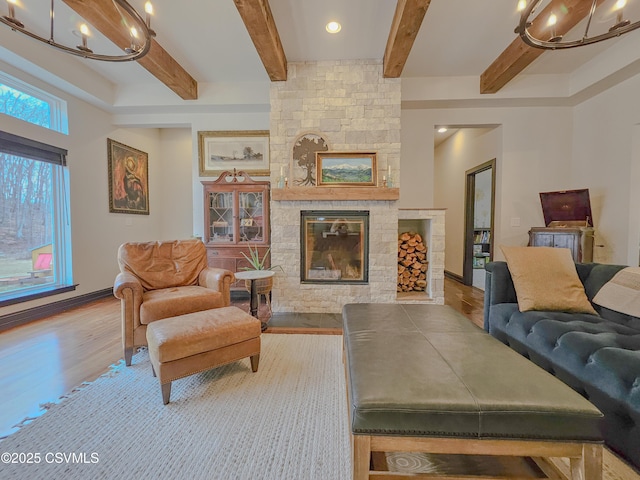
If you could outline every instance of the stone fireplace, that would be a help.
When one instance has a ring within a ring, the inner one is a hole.
[[[272,197],[271,206],[271,264],[282,266],[284,273],[278,272],[274,279],[272,306],[274,312],[340,313],[346,303],[393,303],[397,301],[397,245],[399,212],[397,206],[398,195],[378,194],[389,189],[372,187],[374,195],[351,195],[349,187],[332,189],[330,195],[301,195],[297,197],[277,194],[292,188],[292,178],[284,188],[278,188],[281,174],[288,175],[294,171],[292,151],[297,138],[303,135],[317,134],[325,140],[330,152],[377,152],[377,185],[383,185],[383,176],[395,187],[399,187],[400,153],[400,79],[383,78],[382,62],[369,60],[288,63],[288,81],[271,83],[270,145]],[[329,212],[369,211],[368,282],[315,282],[301,281],[301,212],[310,210]],[[429,286],[429,297],[424,296],[421,300],[442,303]],[[307,186],[305,192],[330,191],[325,187]]]

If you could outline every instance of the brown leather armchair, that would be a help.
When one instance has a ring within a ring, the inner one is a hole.
[[[234,280],[234,275],[231,271],[207,266],[206,248],[200,240],[176,240],[176,241],[128,243],[121,245],[118,250],[118,262],[120,271],[114,282],[114,296],[121,299],[122,335],[125,363],[130,366],[134,347],[147,345],[146,330],[148,324],[161,319],[230,305],[230,286]]]

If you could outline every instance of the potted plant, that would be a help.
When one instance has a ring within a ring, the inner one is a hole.
[[[266,266],[267,261],[270,251],[270,246],[261,258],[259,254],[258,247],[253,248],[250,244],[248,247],[249,255],[242,252],[241,253],[248,262],[250,266],[240,268],[243,270],[270,270],[279,269],[283,271],[282,267],[278,265],[269,267]],[[257,295],[267,295],[270,293],[273,283],[273,277],[267,277],[269,278],[255,280],[256,289]],[[250,291],[251,282],[249,280],[245,280],[245,288]]]

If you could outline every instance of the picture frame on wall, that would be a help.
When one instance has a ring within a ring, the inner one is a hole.
[[[252,176],[270,176],[269,139],[269,130],[256,130],[254,131],[198,131],[199,170],[200,176],[218,176],[225,171],[231,171],[235,168],[239,171],[243,171]]]
[[[108,154],[109,213],[141,214],[149,215],[148,157],[147,153],[129,146],[108,138],[107,142]]]
[[[317,186],[377,186],[377,161],[375,152],[328,152],[316,152],[316,162],[317,172],[316,176]]]

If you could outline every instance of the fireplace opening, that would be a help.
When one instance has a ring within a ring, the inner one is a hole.
[[[301,283],[368,284],[368,259],[369,211],[301,211]]]

